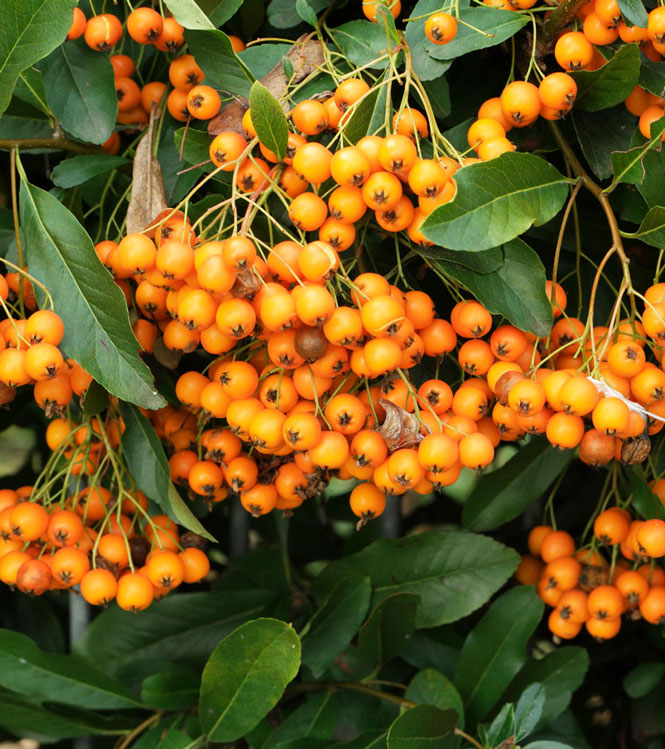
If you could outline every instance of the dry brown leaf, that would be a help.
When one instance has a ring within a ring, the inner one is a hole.
[[[621,461],[625,464],[631,465],[641,463],[648,457],[651,449],[651,442],[648,436],[646,429],[643,434],[633,439],[628,439],[624,440],[621,450]]]
[[[135,233],[142,232],[157,216],[161,212],[168,208],[160,164],[152,155],[152,137],[155,118],[153,109],[148,127],[136,149],[133,166],[133,184],[126,219],[127,233]]]
[[[294,73],[291,83],[299,83],[323,64],[323,51],[320,42],[316,39],[307,38],[310,35],[302,35],[294,44],[285,57],[290,61],[293,67]],[[222,132],[231,131],[244,135],[244,130],[242,124],[242,118],[249,105],[247,98],[239,97],[221,109],[218,115],[209,121],[208,128],[209,135],[215,136]],[[281,61],[260,80],[275,98],[279,99],[286,90],[289,81]],[[285,104],[285,112],[290,107]]]
[[[261,282],[257,274],[251,269],[244,269],[237,272],[235,282],[233,286],[230,290],[230,294],[234,297],[248,299],[250,302],[254,297],[261,287]]]
[[[416,416],[386,399],[380,398],[377,403],[385,410],[385,418],[381,426],[376,430],[384,439],[390,452],[401,448],[410,447],[421,441],[423,437],[420,431],[420,425]]]

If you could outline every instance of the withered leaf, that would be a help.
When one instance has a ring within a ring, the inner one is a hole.
[[[420,432],[420,425],[416,415],[410,413],[386,399],[380,398],[378,402],[385,412],[385,418],[381,426],[376,430],[384,439],[389,451],[393,451],[402,448],[413,446],[422,440],[423,436]]]
[[[235,283],[230,290],[230,294],[234,297],[248,299],[250,302],[254,297],[261,287],[261,282],[257,274],[251,269],[246,268],[237,272]]]
[[[641,463],[648,457],[651,449],[651,442],[646,431],[634,439],[628,439],[624,440],[621,450],[621,461],[629,465]]]
[[[290,80],[292,84],[299,83],[312,73],[323,64],[323,49],[318,39],[309,38],[310,35],[302,35],[294,44],[285,57],[289,60],[293,68],[293,75]],[[235,100],[224,106],[216,116],[208,122],[208,132],[210,136],[215,136],[222,132],[231,131],[244,135],[244,129],[242,125],[242,118],[249,105],[248,99],[238,96]],[[260,81],[278,101],[283,95],[290,83],[281,60]],[[289,110],[289,106],[286,102],[284,106],[285,111]]]
[[[153,351],[153,355],[158,362],[168,369],[175,370],[179,364],[182,357],[182,353],[167,348],[163,341],[163,336],[158,336],[155,341]]]
[[[127,233],[136,233],[141,232],[154,220],[157,215],[168,207],[165,194],[161,168],[159,161],[152,156],[152,139],[155,116],[153,108],[148,127],[136,149],[133,165],[133,184],[126,219]]]

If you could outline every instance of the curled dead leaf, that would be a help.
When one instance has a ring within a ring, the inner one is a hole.
[[[651,442],[646,431],[635,438],[631,438],[624,440],[621,450],[621,461],[625,464],[631,465],[641,463],[648,458],[651,448]]]
[[[251,269],[244,269],[237,272],[235,283],[229,293],[234,297],[248,299],[250,302],[254,297],[261,287],[261,282],[257,274]]]
[[[420,429],[420,424],[416,416],[386,399],[380,398],[378,402],[385,412],[385,418],[381,426],[376,430],[384,439],[389,451],[412,446],[419,443],[423,438]]]
[[[148,128],[136,148],[133,165],[133,179],[131,195],[127,212],[126,221],[127,233],[136,233],[141,232],[152,223],[159,214],[168,208],[163,181],[161,167],[157,159],[153,158],[152,147],[152,139],[154,123],[154,110],[152,111]]]

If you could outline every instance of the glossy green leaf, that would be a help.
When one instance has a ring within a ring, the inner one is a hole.
[[[60,162],[52,171],[51,178],[54,184],[64,188],[74,187],[92,178],[111,171],[119,166],[130,163],[128,159],[122,157],[105,154],[76,155]]]
[[[302,660],[312,671],[315,677],[320,677],[346,647],[358,631],[364,619],[369,606],[371,595],[371,585],[368,577],[358,575],[341,579],[330,592],[308,624],[302,643]]]
[[[373,610],[367,620],[359,631],[358,642],[360,653],[366,663],[376,670],[400,654],[406,642],[412,635],[415,630],[416,614],[420,598],[412,593],[402,592],[387,597]]]
[[[283,109],[264,85],[257,81],[252,84],[249,97],[250,106],[252,113],[252,122],[261,143],[276,155],[278,162],[282,160],[286,153],[288,137],[288,128]]]
[[[641,0],[618,0],[618,5],[623,17],[632,25],[636,25],[644,28],[647,26],[648,18],[645,8]]]
[[[546,276],[545,269],[537,254],[521,238],[515,238],[502,246],[504,262],[497,270],[491,273],[480,274],[453,263],[445,266],[445,272],[464,285],[492,313],[501,315],[513,324],[523,330],[527,330],[541,336],[547,336],[552,327],[552,305],[546,294]]]
[[[390,726],[387,737],[387,749],[429,749],[440,746],[443,739],[453,732],[457,722],[457,715],[454,710],[443,710],[430,705],[417,705],[401,714]]]
[[[623,679],[623,686],[625,691],[631,698],[636,699],[643,697],[648,694],[659,685],[665,674],[665,663],[655,662],[642,663],[630,670]]]
[[[243,4],[243,0],[219,0],[215,7],[207,13],[208,17],[216,27],[221,26],[233,17]]]
[[[106,671],[115,672],[124,666],[144,659],[155,658],[164,659],[166,652],[172,661],[186,663],[202,663],[210,654],[220,640],[241,624],[263,613],[268,602],[274,597],[274,593],[254,588],[240,591],[225,591],[223,595],[212,593],[187,593],[179,591],[177,596],[169,596],[138,616],[114,606],[98,615],[75,646],[76,651]]]
[[[13,94],[14,97],[36,108],[48,116],[51,114],[47,103],[46,92],[44,86],[43,77],[40,71],[33,66],[23,71],[19,76]]]
[[[190,51],[194,55],[205,74],[207,83],[212,86],[234,95],[248,97],[250,92],[251,86],[255,79],[247,67],[233,50],[229,37],[222,30],[198,29],[186,29],[184,36]]]
[[[631,140],[636,124],[635,117],[629,113],[623,104],[611,109],[597,112],[589,112],[574,108],[570,116],[574,125],[575,130],[582,152],[594,174],[600,179],[606,179],[612,175],[612,163],[611,154],[616,151],[626,151],[630,146]]]
[[[626,468],[626,472],[628,477],[630,490],[632,493],[632,505],[644,520],[655,519],[665,520],[665,508],[660,500],[651,490],[646,480],[642,466],[637,465],[633,465]]]
[[[542,684],[533,683],[525,689],[515,707],[515,737],[517,742],[522,741],[534,731],[543,713],[546,699],[546,691]]]
[[[12,139],[17,138],[32,138],[51,137],[53,133],[52,125],[41,111],[26,103],[14,97],[5,111],[0,118],[0,138]],[[21,150],[25,152],[26,148]]]
[[[95,669],[93,665],[74,656],[44,653],[38,649],[32,640],[18,632],[2,629],[0,633],[0,686],[38,700],[56,702],[91,709],[115,709],[140,707],[141,703],[121,684]]]
[[[335,40],[341,48],[344,55],[353,63],[358,66],[368,65],[387,52],[388,47],[385,30],[377,24],[363,20],[354,20],[336,27],[332,31]],[[387,59],[376,61],[371,67],[378,69],[384,69],[387,65]]]
[[[165,0],[165,4],[176,20],[186,29],[196,29],[200,30],[215,29],[215,26],[195,0]]]
[[[645,173],[644,158],[650,150],[660,146],[662,133],[665,129],[665,117],[651,125],[651,132],[652,138],[639,147],[624,151],[613,152],[611,156],[614,176],[612,185],[622,182],[632,184],[639,185],[645,180]]]
[[[560,716],[569,705],[573,692],[582,685],[589,663],[589,657],[585,648],[574,646],[565,646],[550,652],[539,660],[530,660],[510,685],[503,698],[517,700],[527,687],[534,683],[540,683],[545,689],[546,699],[538,726],[545,726]]]
[[[352,110],[343,131],[343,136],[345,140],[354,145],[367,134],[375,134],[384,127],[387,90],[385,86],[369,92]]]
[[[200,523],[180,496],[172,482],[170,468],[162,445],[153,426],[135,405],[121,402],[120,409],[126,427],[121,439],[128,467],[138,487],[151,499],[158,504],[171,519],[190,530],[211,540],[215,540]]]
[[[300,666],[300,640],[291,625],[275,619],[264,618],[251,621],[240,627],[221,641],[212,654],[205,667],[202,678],[199,712],[202,728],[211,741],[228,742],[237,740],[254,727],[277,703],[289,682],[296,676]]]
[[[532,742],[522,748],[524,749],[576,749],[573,746],[556,741],[544,740],[537,740],[539,741]]]
[[[174,665],[170,669],[148,676],[143,680],[141,688],[141,698],[144,704],[159,710],[187,710],[198,703],[200,684],[200,673],[188,668]]]
[[[421,600],[416,617],[417,627],[431,627],[458,620],[480,607],[500,588],[515,569],[519,560],[517,553],[488,537],[458,531],[438,529],[398,539],[380,539],[359,552],[332,562],[315,581],[319,590],[330,591],[339,579],[351,574],[368,575],[372,581],[374,606],[392,594],[406,592],[417,594]],[[459,594],[460,590],[466,591],[464,597]]]
[[[448,69],[453,61],[436,59],[432,54],[436,46],[429,41],[425,33],[425,19],[421,18],[418,20],[408,22],[406,26],[405,39],[411,50],[416,51],[412,56],[412,63],[414,71],[422,81],[431,81],[441,77]],[[441,6],[440,0],[419,0],[412,12],[411,16],[418,17],[439,10]]]
[[[464,701],[468,724],[472,724],[485,718],[493,708],[510,682],[526,662],[526,648],[527,642],[541,619],[545,607],[531,586],[521,586],[508,591],[495,600],[487,612],[466,638],[457,666],[454,681]]]
[[[503,706],[490,725],[482,724],[478,725],[478,731],[479,737],[485,746],[495,747],[514,736],[515,722],[515,706],[511,703],[503,704]]]
[[[434,243],[450,249],[478,251],[498,246],[522,234],[533,225],[545,224],[559,212],[568,194],[567,181],[556,169],[542,158],[526,153],[506,153],[491,161],[473,164],[456,172],[457,193],[453,201],[437,208],[429,214],[422,226],[423,235]]]
[[[451,709],[457,713],[458,719],[457,723],[460,728],[464,728],[464,710],[462,700],[457,690],[453,684],[444,674],[434,669],[428,668],[420,671],[413,677],[405,692],[405,698],[419,704],[425,704],[432,705],[442,710]]]
[[[0,115],[4,112],[8,105],[19,75],[27,68],[45,57],[64,41],[71,25],[71,20],[76,0],[4,0],[2,7],[2,23],[0,23]]]
[[[571,73],[578,86],[578,91],[575,103],[576,110],[581,110],[595,111],[609,108],[623,102],[638,82],[640,71],[640,57],[638,45],[634,44],[627,44],[620,47],[614,56],[599,69],[592,71],[582,71]]]
[[[650,208],[640,225],[637,231],[632,233],[623,232],[621,235],[639,240],[654,247],[660,248],[665,247],[665,207],[661,206],[655,206]]]
[[[436,45],[428,40],[425,47],[426,51],[434,58],[440,60],[453,60],[466,53],[500,44],[514,35],[529,22],[528,16],[512,12],[489,7],[475,7],[460,8],[459,15],[460,20],[476,28],[474,29],[461,23],[458,26],[455,38],[449,43],[442,45]],[[438,6],[432,7],[432,11],[442,8],[440,2]],[[423,20],[411,22],[424,24]]]
[[[64,321],[65,333],[61,346],[66,353],[88,371],[108,392],[147,408],[159,408],[166,403],[153,387],[151,373],[138,356],[138,343],[131,330],[126,302],[122,292],[103,267],[95,252],[90,237],[71,212],[49,193],[28,183],[23,173],[20,191],[20,206],[21,224],[26,239],[31,273],[49,289],[55,301],[55,310]],[[38,301],[44,305],[43,293],[37,288]]]
[[[80,42],[66,42],[54,50],[40,65],[49,107],[64,130],[75,138],[101,145],[110,137],[115,125],[117,113],[117,99],[113,69],[108,56],[93,50]]]
[[[307,0],[296,0],[296,11],[301,19],[314,28],[318,28],[318,21],[316,13],[308,2]]]
[[[515,456],[500,468],[487,474],[483,474],[465,503],[462,517],[464,526],[470,530],[483,531],[492,530],[519,515],[543,494],[559,475],[566,469],[572,458],[572,451],[561,451],[551,445],[544,436],[533,440],[517,452]]]
[[[643,179],[636,185],[637,189],[649,208],[656,206],[663,201],[663,196],[665,193],[665,152],[662,148],[647,151],[643,158],[641,163],[644,173]]]

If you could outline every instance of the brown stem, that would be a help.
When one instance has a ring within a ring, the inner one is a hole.
[[[538,43],[544,46],[556,38],[560,32],[564,30],[574,19],[580,10],[589,0],[562,0],[558,6],[551,11],[548,17],[544,22],[542,28],[542,36]]]
[[[473,746],[477,749],[483,749],[483,746],[474,738],[460,729],[454,728],[454,733],[469,742]]]
[[[632,283],[629,268],[630,261],[625,252],[616,216],[613,210],[607,195],[603,192],[603,188],[594,181],[586,171],[562,133],[560,127],[554,122],[550,120],[549,124],[554,137],[566,159],[575,173],[580,179],[583,185],[596,197],[604,211],[612,239],[612,247],[621,260],[623,275],[631,301],[631,309],[634,317],[636,313],[636,306],[634,297],[632,293]]]
[[[86,154],[99,153],[102,149],[98,146],[89,145],[72,141],[62,136],[53,136],[55,137],[43,138],[9,139],[0,139],[0,150],[6,150],[15,148],[19,148],[24,150],[39,149],[49,149],[69,151],[75,153]]]

